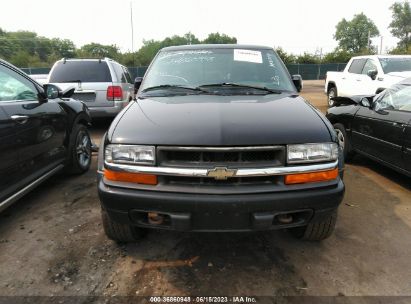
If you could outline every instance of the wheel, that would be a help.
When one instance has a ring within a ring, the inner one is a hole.
[[[123,224],[113,221],[109,216],[106,211],[102,209],[101,212],[103,226],[106,236],[110,239],[120,243],[124,243],[135,242],[144,236],[145,232],[143,229],[132,226],[131,225]]]
[[[70,148],[68,160],[66,167],[67,171],[72,174],[81,174],[89,170],[91,163],[92,154],[91,149],[91,141],[90,136],[86,127],[82,124],[78,124],[73,127],[72,134],[70,140]]]
[[[302,240],[313,241],[320,241],[325,239],[329,237],[333,232],[335,228],[337,216],[337,209],[335,211],[319,220],[315,221],[311,221],[308,225],[304,227],[300,227],[292,228],[291,231],[294,236]]]
[[[347,135],[345,128],[342,124],[338,123],[333,125],[336,132],[339,144],[343,151],[344,161],[348,161],[353,157],[354,153],[352,150],[351,144]]]
[[[328,105],[329,107],[333,107],[335,104],[335,103],[332,99],[333,97],[337,97],[338,96],[337,93],[337,88],[333,86],[334,87],[330,87],[327,93],[328,99]]]

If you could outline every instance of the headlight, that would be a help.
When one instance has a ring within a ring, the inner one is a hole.
[[[126,164],[131,164],[154,165],[155,163],[155,147],[153,146],[126,145],[117,144],[111,144],[106,146],[105,151],[105,161],[109,163]]]
[[[288,164],[303,163],[321,162],[328,161],[332,161],[338,159],[338,145],[335,143],[322,143],[318,144],[304,144],[288,145]]]

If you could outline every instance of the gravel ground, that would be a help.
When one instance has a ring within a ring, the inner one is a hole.
[[[321,244],[297,241],[285,231],[258,233],[224,234],[202,234],[153,231],[137,244],[119,245],[107,239],[103,232],[100,217],[100,210],[96,187],[96,156],[94,156],[92,169],[82,176],[72,177],[61,175],[53,178],[0,214],[0,296],[46,296],[55,295],[62,296],[85,295],[102,296],[125,295],[256,295],[327,295],[331,296],[370,295],[411,296],[411,184],[409,179],[362,157],[357,157],[346,167],[345,180],[347,191],[340,210],[335,234]],[[303,94],[322,110],[326,110],[326,99],[323,91],[323,82],[306,82]],[[109,125],[109,121],[99,121],[91,130],[93,137],[98,141]]]

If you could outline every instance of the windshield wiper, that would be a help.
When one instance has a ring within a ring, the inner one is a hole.
[[[207,84],[199,86],[199,88],[210,87],[234,87],[245,88],[261,90],[268,92],[271,94],[279,94],[284,93],[280,90],[271,89],[267,87],[256,86],[243,84],[237,83],[224,82],[224,83]]]
[[[184,89],[192,91],[207,93],[209,93],[208,91],[204,90],[199,87],[194,87],[179,85],[159,85],[157,86],[149,87],[143,90],[142,93],[143,93],[156,90],[167,89]]]

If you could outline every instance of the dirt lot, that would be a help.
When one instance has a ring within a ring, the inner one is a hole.
[[[345,180],[347,191],[341,206],[335,234],[321,244],[297,241],[285,231],[239,234],[197,234],[160,231],[152,231],[140,243],[120,246],[104,237],[100,218],[100,210],[96,188],[96,156],[92,167],[87,174],[76,177],[59,176],[52,179],[22,199],[0,215],[0,296],[17,295],[231,295],[411,295],[411,184],[409,179],[364,158],[358,156],[346,167]],[[326,109],[326,98],[322,91],[323,82],[306,82],[303,94],[322,110]],[[99,122],[92,130],[93,137],[98,141],[110,122]]]

